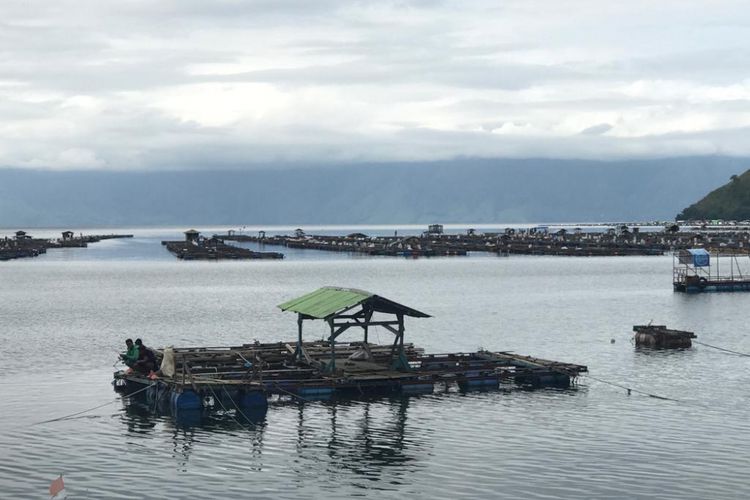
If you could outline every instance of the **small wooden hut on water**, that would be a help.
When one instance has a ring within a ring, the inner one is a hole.
[[[352,327],[363,328],[363,347],[368,345],[368,328],[379,325],[395,335],[391,350],[390,368],[397,370],[408,370],[409,366],[404,349],[404,316],[424,318],[430,317],[429,315],[385,298],[362,290],[331,287],[325,287],[280,305],[279,309],[297,313],[298,333],[297,347],[295,351],[295,360],[300,361],[304,357],[310,357],[304,352],[303,335],[303,325],[305,320],[323,320],[329,325],[331,333],[329,339],[331,354],[330,361],[321,366],[324,372],[333,374],[336,370],[336,354],[335,350],[336,338]],[[372,319],[375,313],[387,315],[387,319]],[[368,359],[368,353],[364,350],[363,357]]]

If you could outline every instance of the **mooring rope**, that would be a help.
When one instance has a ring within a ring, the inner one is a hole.
[[[274,383],[274,387],[278,390],[301,400],[302,401],[310,403],[313,401],[308,399],[307,399],[291,392],[284,389],[279,386],[278,383]]]
[[[232,420],[240,426],[244,428],[246,427],[230,413],[228,408],[223,404],[218,396],[209,384],[209,389],[213,395],[215,400]],[[257,429],[257,425],[250,420],[242,411],[239,407],[234,401],[226,390],[226,388],[223,388],[229,398],[232,402],[238,412],[246,419],[249,424],[253,426],[253,429]]]
[[[252,362],[250,361],[242,355],[242,353],[238,351],[236,351],[236,352],[240,358],[244,360],[247,363],[252,364]]]
[[[616,383],[595,377],[589,374],[585,375],[590,378],[599,382],[604,383],[616,387],[627,390],[628,396],[632,392],[653,398],[657,399],[670,401],[679,402],[679,400],[646,392],[635,389]]]
[[[111,401],[74,413],[64,416],[52,419],[36,422],[30,424],[31,426],[54,422],[68,419],[103,407],[117,402],[122,400],[123,398],[122,396]],[[123,397],[130,397],[134,395],[144,391],[153,386],[155,384],[151,384],[143,388],[128,394]]]
[[[234,401],[230,393],[227,391],[226,387],[221,386],[229,399],[235,407],[238,412],[245,418],[245,420],[253,426],[253,428],[257,428],[257,425],[253,422],[250,419],[242,410],[238,404]],[[223,405],[220,400],[219,403]]]
[[[217,402],[230,418],[236,423],[242,427],[244,427],[234,416],[230,414],[228,409],[224,406],[217,394],[214,392],[213,388],[209,385],[208,387],[212,394],[213,394],[215,402]]]
[[[740,356],[746,357],[750,357],[750,354],[740,352],[716,346],[698,341],[693,339],[694,343],[698,344],[711,348],[726,352]]]

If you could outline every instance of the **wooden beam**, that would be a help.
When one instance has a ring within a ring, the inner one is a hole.
[[[344,323],[334,323],[334,326],[342,326],[347,325],[351,327],[355,326],[364,328],[368,326],[384,326],[388,325],[393,326],[397,326],[399,325],[398,321],[373,321],[369,322],[360,323],[362,322]]]
[[[389,325],[380,325],[394,334],[398,337],[400,334],[399,330],[396,329]]]
[[[347,324],[339,325],[332,322],[330,323],[332,332],[330,338],[328,339],[332,342],[338,336],[349,328],[353,326],[359,326],[357,325]],[[335,327],[339,328],[334,331]]]
[[[361,318],[366,316],[366,312],[364,308],[359,311],[353,314],[342,314],[336,315],[335,314],[334,319],[352,319]]]

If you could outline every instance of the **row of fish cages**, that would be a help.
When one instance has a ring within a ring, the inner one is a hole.
[[[404,343],[403,352],[409,364],[406,368],[394,368],[394,346],[360,342],[336,343],[334,353],[328,341],[303,342],[304,358],[295,357],[296,342],[256,343],[230,347],[203,347],[169,348],[154,351],[160,366],[159,370],[149,374],[131,370],[118,371],[114,375],[115,388],[127,395],[141,395],[148,403],[177,410],[252,408],[264,407],[270,401],[302,401],[380,395],[432,393],[436,388],[454,387],[461,391],[498,388],[503,384],[530,388],[547,387],[569,387],[580,374],[587,371],[586,366],[563,363],[504,352],[479,351],[470,353],[425,354],[423,348]],[[327,369],[333,354],[336,361],[334,372]]]
[[[609,244],[572,244],[560,243],[541,245],[534,242],[515,242],[501,245],[497,249],[497,253],[501,255],[534,255],[580,257],[605,256],[663,256],[668,249],[659,246],[655,247]]]
[[[740,230],[720,232],[704,231],[682,232],[668,228],[661,231],[640,231],[639,227],[622,227],[618,229],[592,231],[570,230],[563,228],[553,231],[546,227],[542,230],[537,228],[517,229],[509,228],[502,232],[477,232],[471,229],[465,234],[448,234],[431,228],[420,235],[391,236],[377,235],[371,236],[361,233],[354,233],[346,235],[310,235],[299,229],[290,235],[268,235],[262,230],[257,236],[231,233],[216,235],[220,239],[279,246],[296,249],[356,253],[368,255],[401,256],[464,256],[471,252],[485,252],[500,255],[601,256],[659,256],[671,251],[699,246],[709,248],[735,249],[739,251],[750,251],[750,232]]]
[[[247,260],[270,259],[284,259],[284,254],[276,252],[257,252],[248,249],[226,244],[223,239],[216,236],[209,238],[202,237],[199,232],[195,230],[190,230],[185,232],[185,240],[175,241],[162,241],[162,245],[172,254],[179,259],[184,260]]]
[[[40,255],[46,253],[46,247],[42,245],[32,247],[16,247],[14,246],[0,247],[0,261],[5,261],[22,258],[38,257]]]
[[[89,235],[80,234],[76,236],[73,231],[64,231],[61,238],[35,238],[23,231],[16,231],[14,237],[5,237],[0,240],[0,260],[9,260],[21,258],[36,257],[46,253],[47,249],[74,248],[86,248],[91,243],[95,243],[106,239],[123,238],[132,238],[133,234],[123,234]]]
[[[283,242],[284,246],[295,249],[317,250],[363,254],[373,256],[410,257],[420,256],[425,257],[466,256],[468,251],[462,248],[457,248],[447,245],[435,245],[427,243],[413,241],[404,243],[397,239],[387,243],[380,243],[364,244],[357,242],[339,241],[338,237],[317,237],[316,239],[290,240]]]
[[[320,235],[305,237],[275,236],[254,236],[230,234],[226,235],[214,235],[218,238],[243,242],[257,243],[263,245],[280,246],[294,249],[349,253],[373,256],[412,257],[427,257],[466,256],[469,249],[448,245],[418,241],[412,238],[382,237],[369,238],[361,236],[349,236],[345,237]]]

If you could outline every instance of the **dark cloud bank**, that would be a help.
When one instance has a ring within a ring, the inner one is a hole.
[[[490,223],[552,221],[667,220],[733,175],[744,172],[750,164],[750,159],[723,157],[693,157],[685,158],[607,162],[576,160],[458,160],[435,162],[378,164],[239,171],[176,171],[168,172],[38,171],[0,168],[0,227],[123,225],[312,224],[420,223],[443,222]]]

